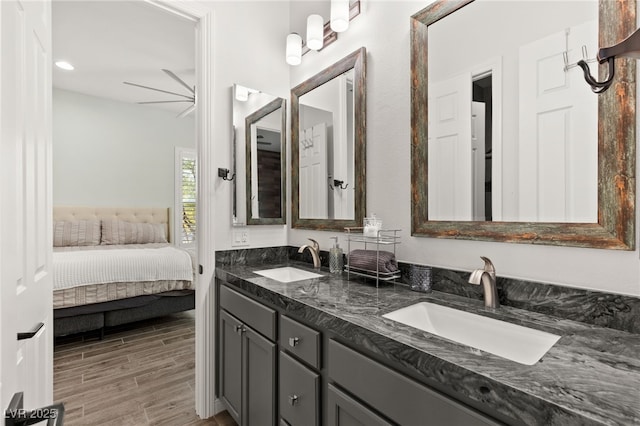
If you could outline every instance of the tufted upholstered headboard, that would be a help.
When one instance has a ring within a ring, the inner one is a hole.
[[[75,206],[53,206],[53,221],[61,221],[101,219],[117,219],[129,222],[138,223],[157,223],[165,225],[165,231],[168,241],[171,242],[170,227],[170,213],[169,208],[149,208],[127,207],[123,208],[101,207]]]

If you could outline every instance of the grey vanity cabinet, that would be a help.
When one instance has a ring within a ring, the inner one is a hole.
[[[229,412],[240,426],[276,425],[276,378],[277,344],[268,338],[275,339],[276,312],[222,285],[220,291],[219,333],[219,395]],[[255,330],[260,329],[262,334]]]
[[[443,394],[437,392],[334,340],[329,340],[328,355],[329,379],[350,393],[356,396],[358,400],[371,407],[394,423],[404,425],[435,425],[496,426],[501,424]],[[329,425],[333,424],[330,418]]]

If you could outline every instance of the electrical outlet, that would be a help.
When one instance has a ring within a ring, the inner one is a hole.
[[[232,234],[232,246],[245,246],[249,245],[249,233],[247,229],[243,229],[241,228],[239,229],[233,229]]]

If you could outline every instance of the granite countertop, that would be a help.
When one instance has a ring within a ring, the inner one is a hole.
[[[287,283],[283,283],[257,275],[252,271],[290,265],[311,271],[307,264],[290,263],[274,265],[226,265],[215,268],[217,277],[294,316],[334,332],[349,341],[381,356],[397,366],[425,379],[427,383],[453,391],[513,419],[529,425],[640,425],[640,335],[591,325],[505,306],[495,310],[484,308],[482,302],[442,292],[417,293],[400,284],[386,284],[376,288],[372,281],[346,281],[346,275],[332,275],[323,269],[323,278]],[[560,335],[560,339],[539,362],[531,366],[520,364],[381,317],[386,313],[420,301],[428,301]]]

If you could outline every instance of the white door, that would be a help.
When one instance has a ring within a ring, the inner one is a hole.
[[[428,215],[430,220],[472,220],[472,157],[471,134],[471,99],[472,79],[470,73],[465,73],[444,81],[430,84],[429,103],[428,177],[429,181],[428,202]]]
[[[485,128],[486,104],[481,102],[472,102],[472,118],[471,122],[472,126],[471,134],[472,154],[473,176],[473,190],[472,194],[473,200],[473,221],[486,221],[485,207],[486,177],[486,159]]]
[[[4,411],[15,392],[24,391],[24,407],[32,409],[53,403],[52,277],[51,272],[52,244],[51,201],[51,10],[49,1],[2,0],[0,4],[0,65],[0,277],[0,405]],[[32,338],[17,340],[17,334],[37,330],[42,325]]]
[[[299,158],[299,182],[300,186],[299,211],[300,218],[328,219],[328,172],[327,149],[327,129],[325,123],[321,123],[304,130],[304,137],[300,137]]]
[[[580,68],[564,70],[563,52],[567,49],[572,63],[581,58],[581,45],[597,46],[597,25],[595,21],[591,21],[536,41],[520,48],[520,74],[519,191],[519,217],[521,221],[564,222],[597,222],[597,97],[584,82]]]

